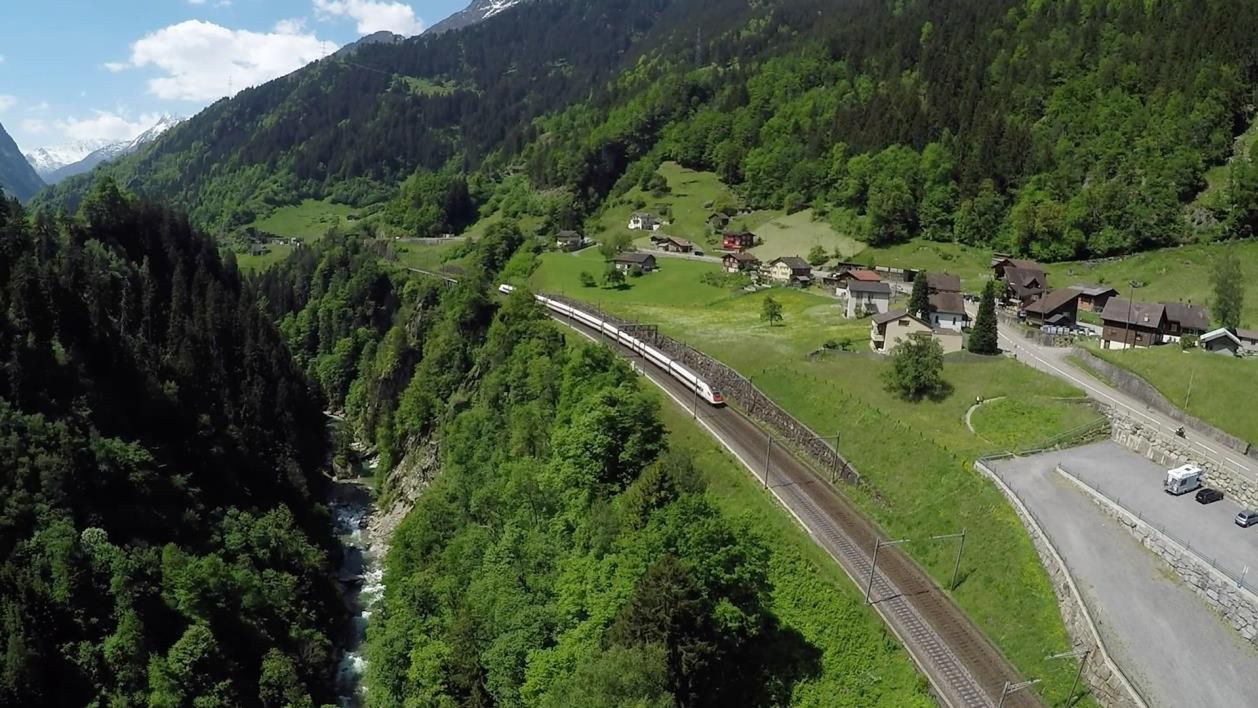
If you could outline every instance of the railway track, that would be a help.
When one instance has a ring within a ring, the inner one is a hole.
[[[909,653],[921,672],[929,679],[937,699],[950,708],[989,708],[996,705],[1005,682],[1016,683],[1023,678],[933,580],[898,548],[883,546],[878,555],[877,570],[871,590],[871,604]],[[802,461],[778,447],[778,456],[768,464],[769,488],[822,547],[829,552],[862,591],[869,575],[874,545],[882,537],[876,527]],[[750,461],[760,459],[769,443],[769,435],[735,409],[701,406],[698,418],[757,478],[763,480],[767,469]],[[640,370],[684,408],[691,409],[691,393],[680,383],[645,362]],[[635,352],[601,338],[596,331],[552,314],[553,319],[609,346],[625,359],[639,360]],[[1043,707],[1042,698],[1028,691],[1007,696],[1004,706],[1023,708]]]

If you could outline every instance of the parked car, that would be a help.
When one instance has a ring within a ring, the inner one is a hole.
[[[1238,526],[1247,527],[1258,524],[1258,511],[1248,510],[1243,510],[1237,514],[1234,521]]]
[[[1209,504],[1223,499],[1225,494],[1221,491],[1213,488],[1204,487],[1199,490],[1195,496],[1196,501],[1201,504]]]

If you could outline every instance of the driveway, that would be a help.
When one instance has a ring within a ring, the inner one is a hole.
[[[1236,580],[1246,566],[1251,569],[1246,582],[1247,587],[1258,588],[1258,525],[1244,530],[1233,523],[1233,518],[1243,507],[1229,499],[1206,505],[1196,504],[1193,493],[1173,497],[1161,491],[1166,469],[1113,442],[1105,442],[1056,453],[1062,467],[1125,509],[1158,528],[1208,561],[1214,561],[1217,568]]]
[[[1258,651],[1195,596],[1160,559],[1144,548],[1126,529],[1106,515],[1074,485],[1054,471],[1060,461],[1068,467],[1095,452],[1086,447],[1069,453],[1055,452],[994,462],[991,467],[1029,508],[1066,563],[1093,616],[1112,656],[1152,706],[1171,708],[1190,706],[1249,706],[1258,694]]]
[[[1040,346],[1020,336],[1007,334],[1004,326],[997,326],[1000,345],[1004,351],[1026,364],[1063,380],[1081,389],[1090,397],[1115,408],[1140,423],[1160,430],[1167,435],[1173,434],[1182,424],[1168,416],[1147,406],[1135,398],[1076,368],[1067,358],[1071,354],[1071,349]],[[1258,482],[1258,462],[1223,446],[1189,429],[1185,439],[1196,455],[1211,458],[1253,481]],[[967,302],[967,310],[972,318],[976,316],[978,306]]]

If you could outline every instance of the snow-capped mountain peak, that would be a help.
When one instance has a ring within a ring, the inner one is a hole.
[[[25,156],[47,184],[54,184],[68,177],[87,172],[97,165],[135,151],[144,145],[156,139],[166,131],[182,122],[184,118],[163,114],[157,122],[134,138],[120,141],[84,141],[71,145],[37,149]],[[95,146],[85,152],[81,148]]]
[[[435,34],[472,25],[494,16],[526,0],[472,0],[468,7],[450,16],[429,28],[426,32]]]
[[[60,145],[37,148],[25,154],[26,159],[40,176],[44,177],[62,167],[79,161],[88,155],[112,143],[112,141],[105,139],[94,139],[74,142]]]

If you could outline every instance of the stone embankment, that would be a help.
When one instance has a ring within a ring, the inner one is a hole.
[[[1177,575],[1200,597],[1238,631],[1248,641],[1258,644],[1258,596],[1167,535],[1116,504],[1062,467],[1058,465],[1057,472],[1084,491],[1102,511],[1128,529],[1139,542],[1171,567]]]

